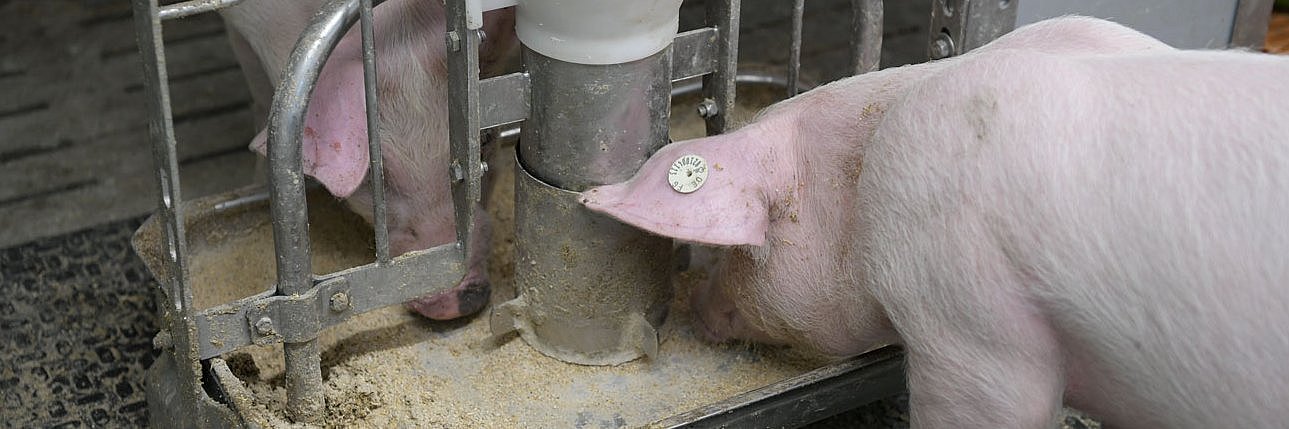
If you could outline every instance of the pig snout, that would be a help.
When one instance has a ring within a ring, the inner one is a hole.
[[[491,226],[489,218],[482,206],[476,204],[476,210],[473,222],[467,264],[468,270],[464,277],[452,288],[441,292],[425,295],[406,303],[407,307],[428,318],[435,320],[450,320],[474,314],[486,307],[491,298],[491,285],[487,272],[487,260],[491,238]],[[391,234],[391,250],[396,253],[401,253],[451,242],[456,239],[454,222],[425,222],[428,232],[422,235],[410,234]]]
[[[774,339],[763,330],[750,323],[748,318],[739,310],[740,306],[732,297],[737,296],[729,292],[729,286],[723,283],[718,266],[698,267],[708,271],[707,277],[695,284],[691,290],[689,302],[692,318],[693,329],[697,335],[709,342],[718,343],[736,340],[746,340],[771,344],[782,343]]]

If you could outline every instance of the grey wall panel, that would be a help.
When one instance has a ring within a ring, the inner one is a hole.
[[[1088,15],[1112,20],[1146,33],[1176,47],[1193,49],[1210,48],[1224,48],[1229,44],[1238,0],[1019,0],[1017,27],[1047,18],[1070,14]]]

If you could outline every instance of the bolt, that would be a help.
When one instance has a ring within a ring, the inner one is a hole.
[[[697,111],[701,118],[710,118],[716,116],[720,110],[713,99],[708,98],[702,101],[697,108]]]
[[[264,336],[271,335],[275,333],[272,320],[268,317],[261,317],[255,324],[255,329],[257,333]]]
[[[479,38],[480,44],[484,43],[487,39],[487,35],[485,31],[481,29],[476,29],[478,30],[475,30]]]
[[[954,55],[954,46],[952,38],[946,33],[942,33],[932,42],[930,56],[932,60],[939,60]]]
[[[348,310],[351,306],[348,295],[344,292],[337,292],[330,297],[330,307],[332,311],[341,312]]]
[[[464,172],[459,164],[453,163],[450,168],[450,177],[453,182],[461,182],[464,178]]]
[[[449,31],[446,35],[446,43],[448,48],[450,52],[455,52],[460,50],[461,44],[460,35],[455,31]]]
[[[489,168],[489,166],[487,162],[485,162],[481,161],[480,166],[481,172],[484,173],[488,172]]]

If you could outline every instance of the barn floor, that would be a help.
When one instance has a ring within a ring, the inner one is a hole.
[[[150,342],[157,329],[149,275],[128,245],[130,235],[156,203],[143,94],[129,5],[127,0],[0,0],[0,128],[0,297],[0,420],[0,427],[111,427],[143,425],[147,419],[142,385],[143,371],[156,356]],[[185,199],[248,185],[255,159],[244,147],[254,132],[247,93],[218,17],[205,15],[166,24],[165,34]],[[821,83],[840,77],[846,60],[839,28],[844,28],[847,0],[814,0],[808,4],[803,75]],[[743,62],[781,64],[787,49],[786,22],[788,1],[744,0]],[[928,1],[918,0],[888,11],[883,66],[898,65],[921,59]],[[899,396],[821,423],[819,427],[907,427],[906,402]],[[696,27],[701,15],[688,3],[681,27]],[[1289,19],[1279,18],[1278,24],[1289,29]]]

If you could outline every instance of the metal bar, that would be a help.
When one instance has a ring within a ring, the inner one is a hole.
[[[1242,47],[1261,51],[1264,46],[1272,8],[1274,4],[1274,0],[1239,0],[1237,6],[1229,44],[1230,48]]]
[[[480,139],[481,119],[479,65],[480,31],[468,29],[467,0],[448,0],[446,4],[448,61],[449,82],[449,137],[451,156],[450,175],[458,245],[469,252],[471,227],[476,204],[481,198],[482,165],[480,150]]]
[[[933,0],[932,5],[932,15],[928,45],[928,58],[933,60],[954,56],[984,45],[1013,29],[1015,25],[1018,0]]]
[[[851,61],[850,65],[852,74],[857,75],[878,70],[880,65],[883,30],[884,8],[882,0],[851,0],[852,8],[852,16],[850,34]]]
[[[700,28],[677,35],[673,41],[671,62],[672,66],[671,74],[673,81],[699,76],[713,72],[716,67],[716,47],[719,37],[718,31],[714,28]]]
[[[481,128],[490,128],[525,120],[528,116],[530,92],[529,86],[530,80],[528,72],[519,72],[495,77],[480,81],[479,86],[479,96],[481,104],[480,113]]]
[[[158,304],[162,326],[162,353],[148,370],[146,381],[151,423],[157,427],[212,427],[229,426],[237,420],[230,411],[210,398],[202,386],[202,367],[198,357],[198,342],[193,319],[192,296],[187,277],[187,254],[184,213],[180,206],[181,198],[180,183],[161,22],[161,11],[157,0],[133,0],[135,30],[147,97],[147,108],[150,113],[149,130],[158,192],[157,217],[165,237],[158,281],[163,286],[158,292]]]
[[[305,111],[322,66],[344,33],[358,17],[358,0],[332,0],[323,5],[303,32],[289,59],[284,79],[277,90],[270,113],[268,132],[268,154],[270,169],[270,197],[277,268],[277,292],[283,295],[304,294],[313,286],[309,246],[307,209],[301,147]],[[297,422],[318,422],[325,416],[318,342],[314,339],[284,345],[288,415]]]
[[[804,0],[794,0],[791,19],[791,40],[789,49],[789,53],[787,77],[787,97],[790,98],[798,94],[798,83],[801,64],[800,59],[801,54],[802,32],[804,5]]]
[[[159,12],[159,16],[161,20],[166,20],[175,19],[234,6],[243,1],[241,0],[190,0],[182,2],[168,5],[161,8]]]
[[[176,361],[189,362],[196,348],[196,339],[189,336],[188,322],[190,322],[192,295],[187,279],[187,251],[183,212],[178,207],[182,200],[171,107],[161,23],[157,0],[134,0],[135,23],[146,90],[148,94],[148,109],[151,113],[149,125],[158,195],[157,212],[165,238],[163,264],[168,275],[159,280],[168,299],[160,304],[170,316],[162,319],[169,322],[165,328],[171,332]],[[199,390],[199,368],[183,367],[179,381],[186,394]]]
[[[370,264],[339,272],[319,279],[316,287],[302,294],[288,296],[263,294],[205,310],[195,320],[201,343],[201,356],[206,359],[252,344],[266,344],[284,341],[296,341],[314,336],[318,330],[337,325],[359,314],[408,301],[416,297],[448,290],[456,285],[465,269],[462,249],[451,243],[425,250],[411,252],[393,259],[387,264]],[[261,332],[251,323],[267,319],[272,323],[272,331]],[[301,314],[316,314],[312,319]]]
[[[905,390],[903,351],[897,346],[887,346],[836,364],[831,365],[710,405],[706,406],[650,424],[649,428],[786,427],[799,427]]]
[[[729,130],[728,113],[732,111],[735,101],[735,81],[737,73],[737,61],[741,0],[708,0],[706,6],[707,25],[715,28],[718,33],[718,38],[715,47],[717,62],[712,73],[704,76],[703,83],[704,105],[711,107],[702,110],[708,135],[722,134]]]
[[[364,90],[370,164],[369,169],[369,180],[372,188],[373,224],[377,261],[382,264],[389,263],[389,240],[385,198],[385,188],[380,133],[380,118],[378,108],[377,73],[375,66],[374,29],[372,14],[372,0],[361,0],[360,9],[360,18],[365,91]]]

